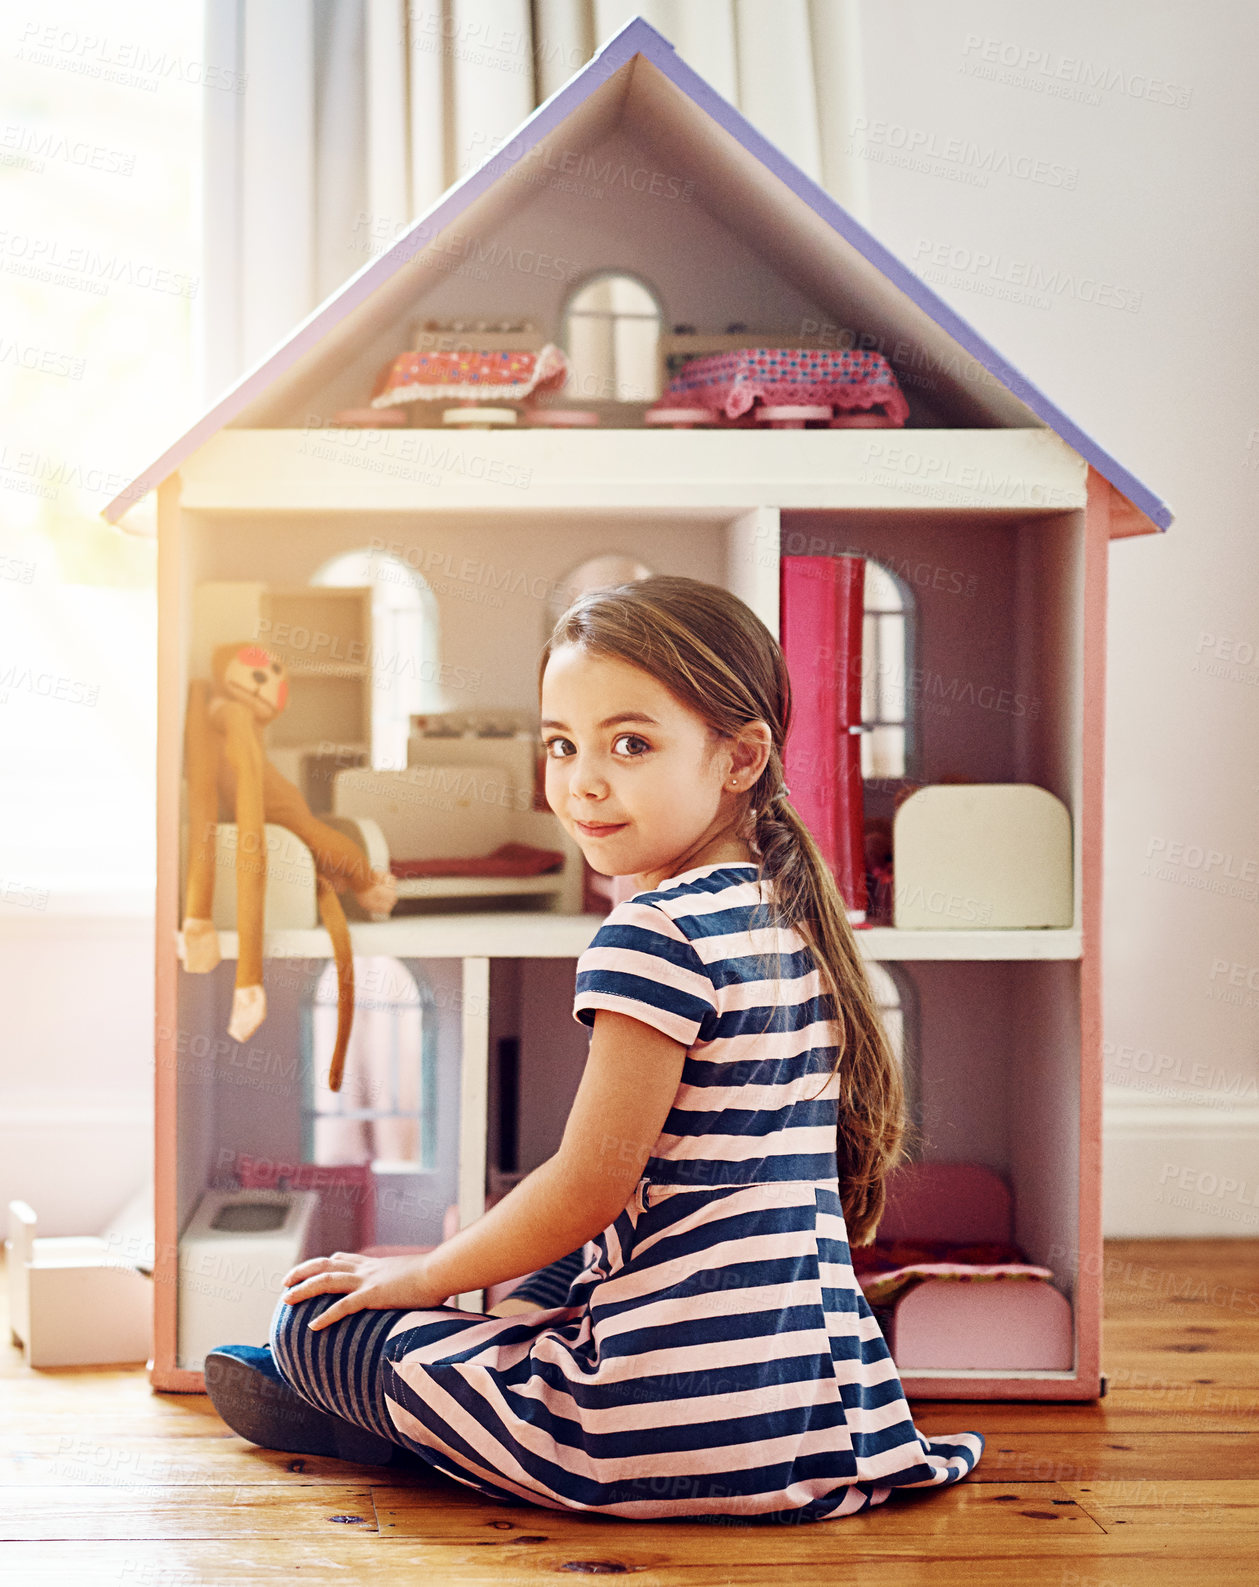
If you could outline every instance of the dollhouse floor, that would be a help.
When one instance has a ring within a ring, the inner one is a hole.
[[[1106,1243],[1104,1398],[1094,1404],[916,1402],[915,1423],[928,1436],[972,1426],[986,1433],[987,1447],[973,1475],[952,1488],[893,1496],[884,1506],[845,1520],[791,1528],[632,1523],[491,1503],[434,1473],[401,1473],[258,1449],[228,1431],[203,1395],[152,1394],[143,1368],[27,1370],[0,1316],[0,1482],[3,1486],[0,1579],[17,1583],[242,1584],[345,1580],[365,1587],[409,1581],[495,1587],[593,1574],[629,1574],[645,1586],[833,1582],[951,1587],[1043,1583],[1059,1587],[1218,1587],[1253,1582],[1259,1496],[1259,1240],[1113,1240]]]

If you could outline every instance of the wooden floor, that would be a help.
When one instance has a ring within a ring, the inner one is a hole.
[[[262,1451],[227,1431],[204,1396],[153,1395],[142,1369],[30,1371],[0,1333],[0,1461],[4,1491],[0,1580],[11,1584],[237,1584],[301,1582],[505,1587],[598,1574],[631,1574],[645,1587],[769,1583],[957,1587],[1039,1584],[1067,1587],[1223,1587],[1259,1580],[1259,1241],[1108,1241],[1104,1362],[1110,1389],[1101,1401],[1079,1405],[915,1402],[915,1423],[928,1436],[975,1428],[986,1435],[987,1450],[970,1478],[948,1489],[905,1494],[854,1518],[790,1528],[616,1521],[526,1506],[499,1506],[442,1477]]]

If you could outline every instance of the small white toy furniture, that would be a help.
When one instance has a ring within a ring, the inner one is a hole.
[[[1042,787],[1022,783],[940,784],[917,789],[897,809],[893,825],[894,879],[894,925],[901,929],[1013,929],[1068,928],[1073,925],[1072,833],[1070,812],[1062,801]]]
[[[242,1189],[208,1191],[203,1195],[179,1244],[180,1299],[178,1330],[180,1356],[197,1371],[207,1353],[223,1343],[266,1344],[272,1315],[283,1290],[283,1275],[312,1252],[308,1247],[320,1197],[314,1190]]]
[[[268,932],[283,929],[313,929],[319,925],[316,869],[312,852],[293,832],[272,822],[264,825],[264,844],[266,852],[266,883],[263,918]],[[220,931],[237,929],[236,851],[238,835],[235,823],[221,822],[216,825],[215,853],[216,867],[212,920]],[[181,884],[186,890],[187,830],[186,822],[181,833],[182,847]]]
[[[37,1215],[27,1203],[14,1199],[8,1206],[7,1264],[11,1337],[23,1347],[26,1366],[37,1368],[146,1362],[152,1353],[153,1315],[153,1191],[151,1185],[128,1205],[101,1235],[75,1237],[37,1236]]]

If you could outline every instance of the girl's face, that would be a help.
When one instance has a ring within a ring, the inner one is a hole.
[[[562,645],[548,657],[541,690],[541,735],[546,748],[546,796],[549,805],[580,847],[593,870],[607,876],[635,876],[642,891],[691,867],[721,860],[752,859],[751,851],[733,830],[747,791],[764,768],[772,741],[764,722],[752,723],[732,739],[720,739],[707,723],[646,672],[620,660],[591,654],[576,645]]]

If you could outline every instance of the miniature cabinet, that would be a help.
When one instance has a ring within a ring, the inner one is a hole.
[[[1166,524],[1165,511],[676,58],[666,40],[636,19],[523,127],[512,158],[495,156],[418,221],[412,249],[364,269],[136,485],[159,485],[158,1268],[154,1387],[199,1390],[200,1374],[177,1356],[178,1243],[200,1197],[241,1156],[303,1162],[316,1132],[364,1126],[320,1111],[318,1068],[329,945],[322,929],[267,932],[268,1019],[245,1048],[224,1037],[233,965],[196,978],[181,969],[178,817],[184,707],[201,589],[251,581],[299,607],[330,558],[382,546],[433,591],[452,705],[536,711],[536,658],[549,627],[548,597],[583,559],[613,553],[729,587],[778,634],[780,558],[858,552],[897,576],[914,606],[913,675],[904,681],[915,733],[915,778],[1035,783],[1063,801],[1072,819],[1072,923],[1057,929],[860,929],[862,953],[893,972],[916,1006],[911,1061],[927,1156],[992,1169],[1012,1191],[1015,1237],[1031,1262],[1049,1267],[1072,1312],[1075,1358],[1069,1368],[978,1371],[944,1365],[903,1374],[908,1394],[922,1398],[1094,1399],[1101,1390],[1101,820],[1107,542]],[[521,268],[522,250],[542,248],[596,270],[630,270],[654,285],[667,322],[718,332],[738,320],[756,341],[855,324],[886,348],[911,404],[906,430],[652,430],[634,416],[581,431],[337,430],[322,416],[358,404],[420,310],[439,318],[491,308],[527,318],[558,341],[570,282]],[[412,1130],[406,1148],[393,1145],[376,1106],[369,1145],[376,1181],[376,1238],[385,1244],[436,1243],[454,1215],[462,1223],[556,1148],[589,1038],[571,1017],[574,965],[603,918],[524,896],[499,909],[447,898],[351,929],[364,1003],[424,1034],[423,1071],[389,1114]],[[540,181],[551,154],[572,147],[694,178],[687,203],[611,186],[597,205],[572,184]],[[500,259],[488,279],[423,266],[426,247],[463,232]],[[868,782],[868,809],[890,809],[897,779]]]
[[[293,686],[289,706],[263,733],[269,757],[279,770],[300,788],[315,812],[329,808],[329,768],[371,764],[373,748],[372,656],[373,652],[372,592],[369,587],[320,586],[272,587],[244,578],[200,583],[194,592],[192,650],[193,676],[208,677],[214,646],[242,640],[258,640],[281,659]]]

